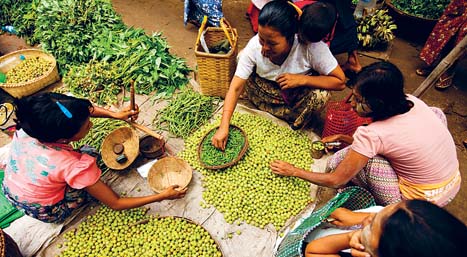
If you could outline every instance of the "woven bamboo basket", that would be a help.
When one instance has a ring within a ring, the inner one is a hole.
[[[200,86],[201,93],[205,95],[214,96],[218,96],[224,98],[227,92],[236,68],[237,44],[238,33],[236,29],[231,27],[229,23],[225,19],[221,19],[221,28],[207,27],[204,36],[204,40],[208,46],[212,45],[222,40],[228,39],[231,47],[230,51],[225,54],[214,54],[205,52],[200,41],[202,33],[205,30],[206,22],[203,21],[198,33],[198,37],[196,41],[195,49],[195,53],[198,69],[198,79]]]
[[[159,193],[173,185],[177,185],[181,188],[187,187],[190,182],[192,178],[192,169],[188,163],[182,159],[172,156],[168,156],[160,159],[155,163],[151,167],[147,177],[149,185],[155,192]]]
[[[38,57],[43,58],[51,62],[52,62],[52,67],[46,72],[41,76],[34,79],[26,82],[16,83],[0,83],[0,87],[12,96],[18,98],[19,98],[33,94],[51,84],[52,84],[60,79],[56,62],[55,58],[51,55],[37,49],[23,49],[8,54],[4,56],[0,57],[0,72],[5,73],[5,74],[21,62],[20,55],[24,56],[25,58]]]
[[[182,219],[189,223],[193,224],[202,228],[208,233],[216,245],[218,250],[222,255],[222,256],[226,256],[225,255],[221,248],[219,243],[205,227],[198,223],[194,221],[184,217],[173,215],[175,216],[161,216],[156,218],[159,219]],[[149,219],[145,219],[137,222],[133,224],[130,224],[130,226],[133,226],[141,224],[147,224],[149,221]]]
[[[101,148],[102,159],[107,167],[114,170],[122,170],[128,167],[134,162],[137,157],[139,153],[139,139],[137,134],[135,130],[129,127],[122,127],[113,131],[104,138]],[[116,160],[119,155],[114,152],[114,145],[120,144],[124,146],[123,153],[127,158],[126,162],[120,163]]]
[[[229,126],[239,130],[240,130],[245,140],[244,144],[237,157],[230,162],[220,165],[214,166],[206,165],[201,159],[202,146],[204,141],[207,140],[207,136],[214,130],[216,130],[220,127],[217,127],[213,129],[206,133],[202,140],[199,142],[197,153],[198,151],[198,159],[201,164],[204,168],[215,170],[218,170],[226,168],[234,165],[243,158],[243,157],[248,149],[249,146],[247,138],[247,135],[241,128],[234,125]]]
[[[388,7],[389,13],[394,19],[395,22],[398,27],[395,33],[410,39],[413,39],[418,42],[424,43],[431,32],[436,23],[437,23],[438,19],[433,19],[416,16],[405,12],[399,9],[393,5],[391,0],[385,0],[385,5]]]

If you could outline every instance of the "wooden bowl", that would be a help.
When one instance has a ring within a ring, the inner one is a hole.
[[[223,169],[234,165],[243,158],[243,157],[248,149],[249,143],[248,145],[247,135],[242,129],[234,125],[229,126],[239,130],[240,130],[245,140],[243,147],[240,151],[237,157],[230,162],[221,165],[211,166],[204,163],[201,159],[202,143],[206,140],[208,135],[214,130],[217,130],[219,127],[214,128],[207,132],[205,136],[203,137],[198,146],[198,159],[201,165],[205,168],[215,170]]]
[[[146,158],[151,159],[159,158],[160,157],[164,155],[165,151],[165,141],[162,139],[158,139],[150,135],[146,135],[140,139],[139,146],[141,154]]]
[[[122,127],[113,131],[105,137],[101,147],[101,152],[102,158],[106,166],[114,170],[122,170],[126,168],[134,162],[137,157],[139,153],[139,139],[136,131],[129,127]],[[119,163],[116,158],[121,154],[116,154],[114,151],[114,146],[118,144],[122,144],[124,148],[123,152],[127,159],[125,162]]]
[[[159,193],[166,189],[172,185],[177,185],[181,188],[187,187],[190,182],[192,178],[192,169],[188,163],[182,159],[172,156],[162,158],[153,164],[149,172],[147,177],[149,185],[155,192]]]

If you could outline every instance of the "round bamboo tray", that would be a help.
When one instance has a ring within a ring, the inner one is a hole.
[[[34,79],[26,82],[16,83],[0,83],[0,87],[12,96],[18,98],[30,95],[34,93],[59,80],[60,79],[56,62],[55,58],[51,55],[37,49],[22,49],[24,50],[19,50],[0,57],[0,72],[5,73],[5,74],[21,62],[20,56],[24,56],[25,58],[38,57],[43,58],[53,63],[52,64],[51,68],[41,76]]]
[[[156,192],[159,193],[173,185],[178,185],[182,189],[188,186],[192,178],[192,169],[188,163],[182,159],[172,156],[162,158],[153,164],[149,172],[147,177],[149,186]]]
[[[247,135],[246,134],[241,128],[234,125],[229,126],[239,130],[240,130],[245,140],[244,144],[237,157],[230,162],[220,165],[213,166],[207,165],[201,160],[201,156],[202,146],[203,142],[207,139],[207,137],[213,130],[217,130],[219,127],[214,128],[206,133],[205,135],[199,143],[197,153],[198,151],[198,159],[201,164],[204,168],[215,170],[223,169],[234,165],[243,158],[243,157],[248,149],[249,144],[248,143]]]
[[[182,219],[190,223],[200,227],[208,233],[216,245],[218,250],[222,255],[222,256],[226,256],[225,255],[221,248],[219,243],[212,235],[207,229],[200,224],[194,221],[184,217],[176,216],[159,216],[161,217],[157,217],[157,219],[165,219],[169,218],[176,219]],[[144,221],[140,221],[139,223],[146,223],[150,220],[142,220]]]
[[[101,147],[101,152],[102,158],[106,166],[114,170],[122,170],[126,168],[134,162],[137,157],[139,153],[139,139],[137,133],[132,128],[128,127],[122,127],[113,131],[105,137]],[[125,162],[119,163],[116,158],[122,154],[118,154],[114,152],[114,146],[120,144],[124,146],[123,153],[127,159]]]

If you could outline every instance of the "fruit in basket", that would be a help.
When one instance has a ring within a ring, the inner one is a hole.
[[[147,209],[142,208],[120,211],[114,211],[103,205],[96,213],[87,217],[85,221],[80,224],[77,229],[72,229],[64,234],[65,242],[56,246],[61,250],[60,256],[64,257],[73,256],[198,256],[221,257],[222,253],[214,240],[210,235],[203,227],[183,218],[173,217],[156,217],[145,214]]]
[[[217,130],[215,129],[209,132],[209,133],[204,139],[201,145],[200,161],[209,166],[218,166],[226,164],[231,162],[238,157],[244,146],[245,142],[245,138],[242,133],[242,131],[237,128],[231,126],[229,129],[229,135],[225,150],[223,151],[216,148],[212,145],[211,141],[213,137]]]
[[[38,56],[34,57],[28,57],[26,58],[6,73],[6,83],[21,83],[28,82],[42,76],[43,75],[52,68],[52,62]]]

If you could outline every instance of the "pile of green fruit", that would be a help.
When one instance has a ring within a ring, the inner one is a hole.
[[[241,130],[235,127],[231,126],[229,129],[229,135],[225,150],[218,149],[212,145],[211,140],[218,129],[214,129],[210,132],[207,135],[201,143],[200,159],[202,163],[208,166],[219,166],[224,165],[231,162],[238,157],[245,144],[245,138]]]
[[[63,257],[82,256],[113,256],[118,257],[139,256],[143,257],[176,256],[185,257],[192,256],[221,257],[222,255],[216,243],[204,228],[189,221],[183,218],[172,217],[160,218],[151,216],[146,214],[146,209],[141,208],[122,211],[114,211],[103,205],[95,214],[90,216],[75,229],[70,231],[65,234],[65,241],[63,245],[58,245],[59,248],[67,247],[58,255]]]
[[[38,56],[34,57],[29,57],[22,61],[6,73],[6,83],[20,83],[27,82],[42,76],[43,75],[52,68],[52,62]]]
[[[395,38],[394,32],[397,28],[397,26],[390,15],[388,15],[388,10],[380,9],[374,13],[366,16],[358,20],[357,33],[357,37],[359,41],[360,46],[365,49],[382,49],[387,47],[389,43]]]
[[[273,173],[268,165],[274,160],[282,160],[293,164],[298,167],[309,170],[313,161],[310,155],[311,142],[303,132],[290,130],[290,128],[277,125],[270,120],[256,115],[234,113],[230,124],[241,127],[248,136],[249,148],[243,159],[235,165],[220,171],[214,171],[203,168],[197,157],[197,148],[200,141],[207,132],[220,125],[219,119],[215,122],[202,127],[185,140],[185,150],[180,153],[180,157],[188,161],[192,167],[200,172],[203,176],[203,185],[204,189],[202,207],[212,205],[221,212],[228,223],[239,223],[244,222],[262,228],[270,223],[277,229],[283,227],[289,218],[298,214],[308,203],[313,202],[309,192],[310,183],[298,178],[280,176]]]

